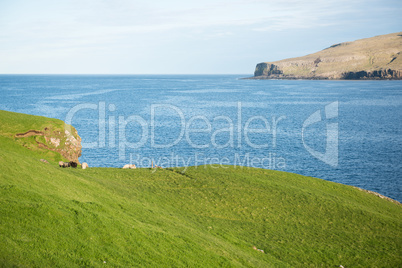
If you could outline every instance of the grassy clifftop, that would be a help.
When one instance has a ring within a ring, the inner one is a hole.
[[[257,64],[254,77],[260,79],[280,78],[285,79],[297,78],[318,79],[402,79],[402,32],[385,35],[332,45],[332,46],[319,52],[301,57],[288,59],[272,62],[265,62]]]
[[[17,123],[14,130],[5,112],[0,111],[0,154],[0,265],[7,267],[74,267],[87,266],[96,267],[108,265],[115,267],[150,266],[215,267],[219,266],[242,267],[303,267],[310,266],[339,267],[400,267],[402,263],[402,209],[400,205],[348,186],[290,173],[260,169],[210,166],[189,168],[184,174],[180,168],[151,170],[147,169],[125,170],[113,168],[65,169],[57,167],[57,157],[35,149],[23,147],[12,134],[22,130]],[[33,120],[46,125],[60,122],[47,118],[20,115],[28,125]],[[45,156],[49,163],[38,161]],[[5,123],[8,127],[2,130]]]

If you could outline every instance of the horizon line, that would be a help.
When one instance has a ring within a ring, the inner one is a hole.
[[[254,76],[253,74],[237,73],[187,73],[170,73],[166,74],[160,73],[131,73],[0,73],[0,75],[250,75]]]

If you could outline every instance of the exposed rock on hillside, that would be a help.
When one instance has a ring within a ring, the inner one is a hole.
[[[60,153],[63,157],[69,160],[74,162],[79,163],[78,159],[81,155],[81,139],[78,134],[75,128],[69,125],[65,125],[65,129],[61,130],[50,125],[42,130],[30,130],[23,133],[19,133],[15,134],[15,138],[20,139],[20,143],[30,149],[34,149],[37,147],[48,150]],[[32,143],[27,139],[31,138]]]
[[[402,32],[396,33],[358,40],[353,42],[347,42],[333,45],[319,52],[301,57],[282,60],[274,62],[265,62],[257,64],[253,79],[402,79]]]
[[[283,74],[283,71],[279,69],[277,65],[265,63],[259,63],[258,65],[257,63],[256,69],[254,75],[257,76],[266,76],[275,75],[279,75]]]

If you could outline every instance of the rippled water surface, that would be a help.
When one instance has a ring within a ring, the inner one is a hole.
[[[258,81],[237,79],[242,75],[135,75],[129,76],[85,75],[0,75],[0,109],[57,118],[71,122],[77,129],[84,145],[81,161],[88,162],[90,166],[107,166],[120,167],[130,162],[140,166],[150,166],[152,162],[161,166],[180,166],[216,163],[259,167],[288,171],[351,185],[375,191],[401,201],[402,149],[402,81],[286,81],[276,80]]]

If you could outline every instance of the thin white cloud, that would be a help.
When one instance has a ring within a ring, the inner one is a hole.
[[[166,9],[148,4],[153,2],[123,1],[112,2],[102,1],[81,1],[72,6],[64,4],[59,10],[50,9],[48,13],[33,15],[26,18],[15,18],[13,27],[9,24],[3,24],[2,28],[10,33],[12,28],[24,36],[35,35],[42,36],[47,35],[57,38],[64,35],[70,38],[77,37],[90,39],[95,35],[114,33],[145,33],[151,31],[164,31],[187,28],[202,27],[218,27],[222,26],[231,27],[252,25],[254,29],[267,31],[285,29],[293,27],[298,28],[302,25],[306,27],[313,27],[317,24],[323,24],[323,20],[342,12],[351,12],[350,4],[346,1],[258,1],[254,0],[231,2],[226,1],[214,2],[199,2],[195,5],[173,5]],[[342,9],[336,8],[339,6],[346,7]]]

